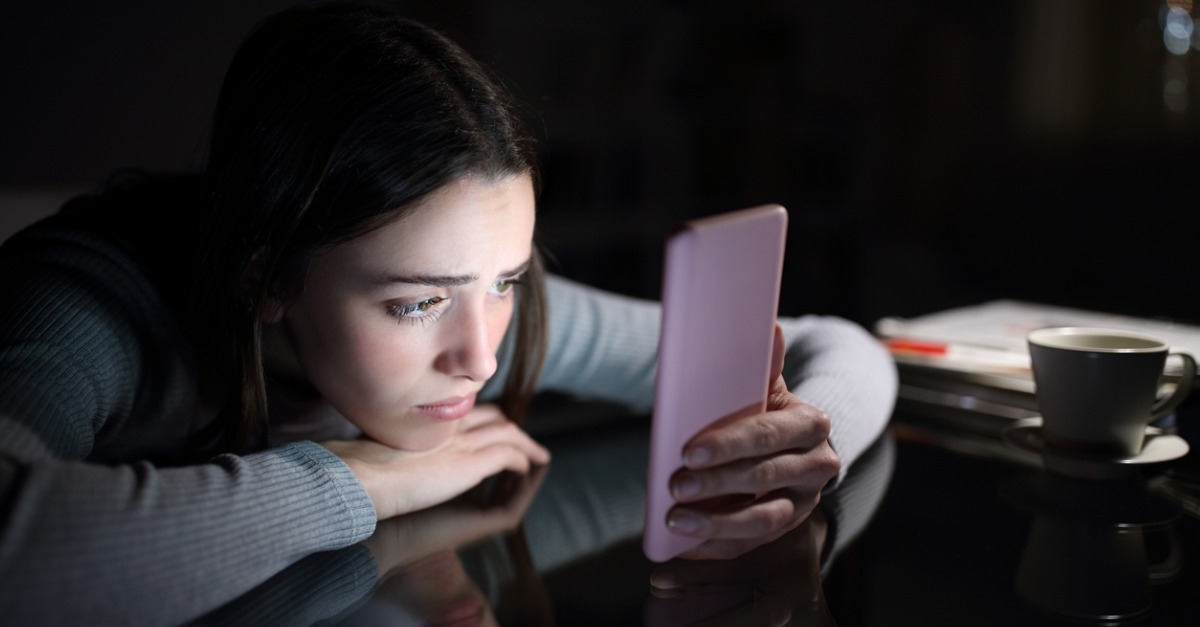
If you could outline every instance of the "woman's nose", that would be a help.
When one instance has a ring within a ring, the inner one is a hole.
[[[443,325],[445,346],[439,355],[436,366],[439,371],[452,376],[465,377],[474,381],[486,381],[497,371],[497,361],[486,307],[478,304],[469,307],[465,307],[455,312],[453,324]]]

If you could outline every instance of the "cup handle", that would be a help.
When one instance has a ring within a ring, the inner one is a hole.
[[[1148,564],[1148,574],[1151,582],[1163,582],[1172,580],[1179,574],[1183,566],[1183,549],[1181,539],[1173,526],[1169,526],[1155,531],[1164,536],[1167,547],[1166,553],[1161,559],[1154,563]]]
[[[1197,369],[1195,357],[1186,352],[1172,350],[1170,354],[1179,356],[1183,361],[1183,370],[1175,389],[1170,396],[1161,399],[1152,406],[1151,419],[1155,420],[1174,410],[1191,392]]]

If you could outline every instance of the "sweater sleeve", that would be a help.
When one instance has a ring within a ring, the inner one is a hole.
[[[179,468],[159,468],[147,463],[108,466],[53,459],[24,463],[0,456],[0,481],[7,501],[0,562],[0,606],[12,624],[123,624],[133,619],[142,624],[177,623],[230,600],[309,553],[346,546],[367,537],[373,529],[374,509],[356,490],[348,469],[329,452],[313,443],[304,442],[246,457],[222,456],[208,464]]]
[[[549,351],[539,385],[546,389],[628,405],[646,411],[652,404],[661,312],[659,304],[600,291],[553,275],[548,278],[549,319]],[[829,414],[832,424],[831,443],[843,461],[842,476],[869,445],[876,440],[888,422],[896,396],[897,378],[894,362],[884,348],[862,327],[838,317],[812,315],[779,319],[787,342],[784,373],[790,389],[802,400]]]
[[[144,460],[167,459],[199,422],[198,406],[180,340],[164,304],[122,249],[102,239],[51,225],[24,233],[0,248],[0,373],[0,610],[7,624],[167,624],[185,621],[237,596],[308,553],[346,546],[365,538],[374,528],[375,512],[368,496],[343,462],[317,444],[302,442],[246,456],[223,455],[203,464],[170,467]]]

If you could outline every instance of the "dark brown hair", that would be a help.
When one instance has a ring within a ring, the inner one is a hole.
[[[208,388],[224,392],[224,449],[248,449],[261,445],[266,435],[266,392],[262,362],[260,311],[273,299],[287,301],[299,293],[312,256],[404,216],[418,201],[447,184],[470,175],[486,180],[529,174],[538,185],[536,146],[507,90],[488,70],[452,41],[428,27],[376,6],[335,3],[289,9],[265,20],[240,46],[225,78],[215,114],[207,167],[208,206],[195,230],[197,252],[189,307],[191,332],[201,351],[201,363]],[[512,366],[500,402],[510,418],[520,419],[529,400],[544,356],[544,291],[541,262],[536,252],[526,282],[519,294],[512,339]]]

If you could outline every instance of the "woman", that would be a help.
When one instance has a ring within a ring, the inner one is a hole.
[[[370,535],[377,521],[447,501],[501,470],[520,472],[550,462],[547,452],[516,425],[536,386],[646,407],[651,400],[658,306],[602,293],[543,274],[534,241],[535,148],[505,90],[459,47],[427,28],[376,8],[333,5],[285,11],[262,24],[239,49],[222,88],[204,177],[119,179],[99,198],[81,199],[5,243],[0,258],[0,474],[5,510],[0,538],[0,609],[15,620],[179,622],[221,604],[305,555],[357,543]],[[671,513],[676,530],[707,539],[688,557],[732,557],[780,536],[802,523],[825,489],[879,433],[890,411],[895,383],[891,361],[864,331],[844,321],[811,317],[782,321],[790,377],[776,380],[769,411],[696,439],[685,453],[690,468],[675,478],[678,498],[691,503],[733,492],[766,495],[733,511],[682,505]]]

